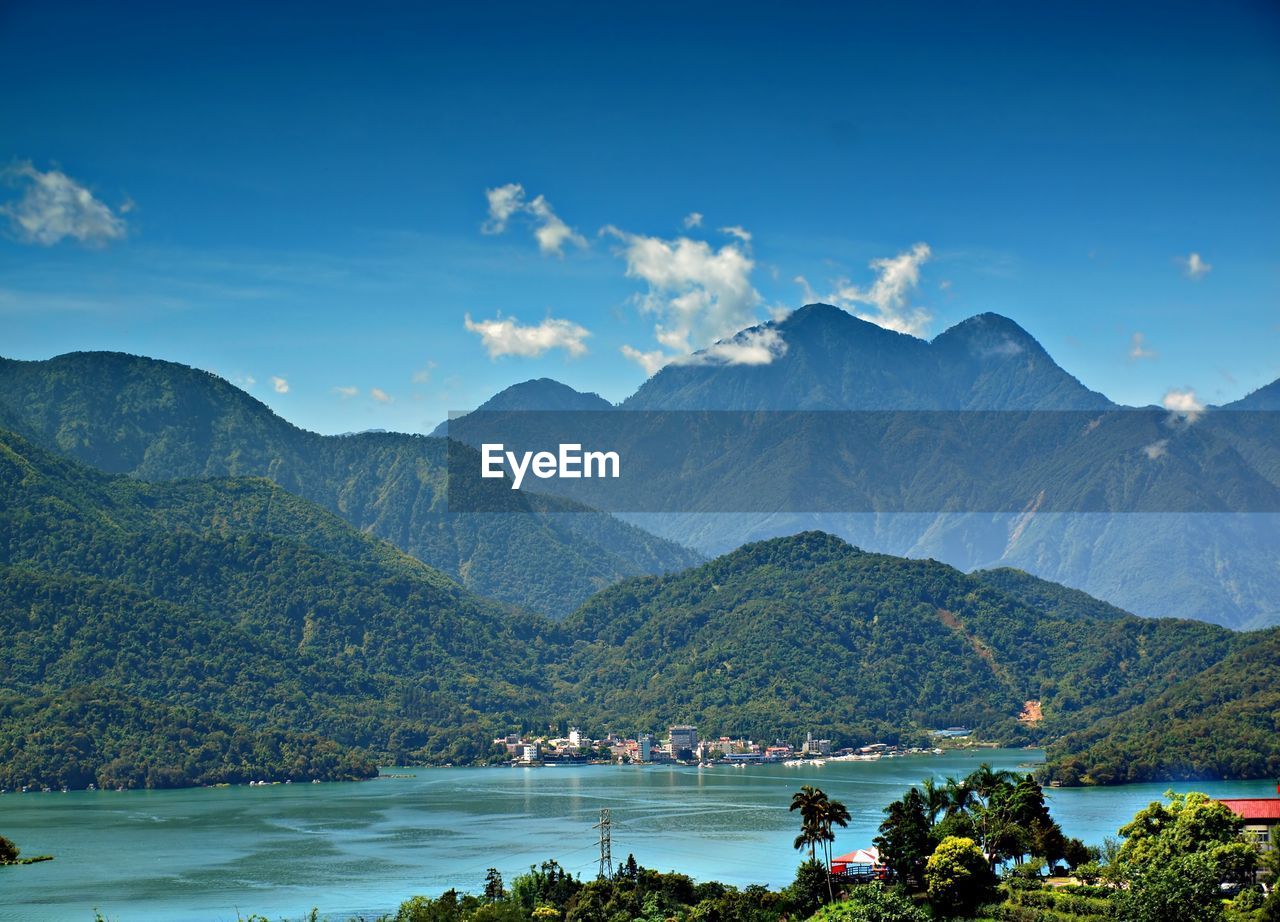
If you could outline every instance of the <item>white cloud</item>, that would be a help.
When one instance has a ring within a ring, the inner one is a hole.
[[[509,184],[486,190],[489,216],[482,228],[482,232],[488,234],[498,234],[505,231],[508,220],[516,213],[525,208],[523,185],[516,183]]]
[[[1191,252],[1182,262],[1184,266],[1184,270],[1186,275],[1193,280],[1198,280],[1209,273],[1212,269],[1212,265],[1202,259],[1198,252]]]
[[[587,350],[584,340],[592,335],[584,327],[566,320],[549,318],[534,326],[521,325],[515,317],[474,321],[468,313],[465,317],[466,329],[480,336],[483,344],[491,359],[509,354],[534,358],[556,348],[564,349],[571,357],[585,354]]]
[[[821,300],[820,296],[816,293],[805,276],[801,275],[794,276],[793,282],[802,287],[802,300],[805,305],[816,303]]]
[[[285,394],[289,392],[290,388],[288,381],[285,378],[277,376],[272,376],[271,380],[274,391],[279,394]]]
[[[434,360],[429,360],[424,367],[413,372],[412,377],[412,383],[417,384],[428,384],[437,365]]]
[[[587,245],[586,239],[566,225],[552,210],[544,196],[539,195],[529,204],[528,210],[538,223],[534,233],[542,253],[563,256],[563,245],[567,242],[584,249]]]
[[[1205,410],[1205,405],[1200,400],[1193,389],[1189,388],[1182,389],[1174,388],[1167,391],[1161,401],[1163,407],[1177,420],[1184,420],[1188,423],[1194,423]]]
[[[1167,448],[1169,443],[1169,439],[1162,439],[1144,446],[1142,450],[1149,460],[1156,460],[1164,456],[1167,452]]]
[[[878,275],[869,288],[861,288],[847,279],[838,279],[829,300],[863,319],[892,330],[918,336],[923,335],[933,317],[926,308],[909,305],[909,298],[919,283],[921,265],[929,260],[932,254],[930,247],[925,243],[921,242],[894,257],[874,259],[868,264]],[[854,305],[867,305],[871,311],[858,311]]]
[[[625,357],[641,366],[647,375],[651,377],[673,360],[676,356],[670,356],[661,350],[644,351],[638,350],[629,345],[623,345],[620,350]]]
[[[358,394],[358,388],[354,386],[335,386],[332,391],[343,399],[350,399]]]
[[[772,327],[763,327],[743,331],[731,339],[720,341],[695,354],[676,358],[674,364],[688,364],[767,365],[786,353],[787,345],[779,332]]]
[[[617,253],[625,259],[627,277],[644,281],[648,290],[634,299],[643,313],[655,315],[654,337],[666,352],[646,352],[628,346],[623,354],[640,364],[649,373],[676,358],[728,338],[754,323],[763,299],[750,283],[755,263],[742,237],[715,249],[705,241],[682,236],[672,240],[630,233],[609,225],[600,232],[622,241]]]
[[[1154,359],[1158,357],[1158,352],[1148,346],[1145,335],[1141,332],[1135,332],[1132,336],[1128,356],[1130,361],[1136,361],[1146,359]]]
[[[586,238],[575,231],[556,215],[546,197],[540,194],[531,200],[526,200],[526,192],[520,183],[510,183],[505,185],[486,190],[488,205],[488,218],[480,230],[487,234],[499,234],[505,231],[510,220],[517,215],[527,215],[534,224],[534,235],[543,254],[562,256],[565,244],[570,243],[579,248],[586,248],[588,244]]]
[[[4,169],[2,176],[12,185],[25,187],[21,198],[0,207],[0,212],[7,216],[21,240],[50,247],[65,238],[74,238],[82,243],[100,245],[123,238],[126,233],[126,222],[82,185],[58,170],[38,171],[29,161]],[[133,204],[127,201],[121,212],[131,210]]]
[[[731,236],[736,237],[744,242],[749,244],[752,239],[752,235],[739,225],[733,225],[720,228],[720,232]]]
[[[370,396],[377,402],[385,404],[392,402],[394,398],[383,390],[377,387],[373,387],[370,391]]]
[[[683,220],[683,225],[685,229],[692,229],[702,226],[704,217],[702,213],[694,211],[689,213]]]

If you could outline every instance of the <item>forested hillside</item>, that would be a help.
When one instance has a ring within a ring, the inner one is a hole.
[[[1050,749],[1051,778],[1063,783],[1115,783],[1212,778],[1280,778],[1280,629],[1260,633],[1250,644],[1196,676],[1189,677],[1134,707],[1057,741]]]
[[[679,569],[699,561],[700,555],[605,515],[579,511],[577,506],[520,493],[510,496],[504,516],[451,514],[447,494],[447,443],[443,439],[393,433],[322,436],[295,427],[217,376],[181,365],[115,353],[72,353],[42,363],[0,359],[0,420],[34,442],[103,471],[152,481],[218,477],[266,477],[293,493],[324,506],[358,529],[386,539],[402,550],[457,579],[476,593],[556,616],[573,609],[595,591],[628,576]]]
[[[1274,710],[1275,634],[1240,634],[1200,622],[1140,619],[1078,592],[1009,569],[968,575],[943,564],[863,552],[830,535],[814,532],[757,543],[676,575],[633,578],[596,595],[559,625],[477,597],[444,575],[263,478],[154,483],[103,475],[0,430],[0,744],[0,786],[181,784],[285,778],[364,776],[374,764],[472,762],[489,759],[493,735],[572,722],[595,732],[652,733],[676,722],[693,721],[703,732],[797,739],[809,731],[844,744],[923,739],[928,728],[963,723],[1003,743],[1055,743],[1055,760],[1085,751],[1074,780],[1119,780],[1118,759],[1142,763],[1145,777],[1272,772],[1262,740]],[[1018,720],[1028,701],[1039,701],[1044,718],[1033,724]],[[1184,745],[1199,730],[1212,731],[1213,749]]]
[[[0,688],[10,696],[39,701],[88,685],[157,705],[158,722],[178,728],[197,719],[233,734],[238,727],[271,735],[312,734],[367,754],[343,757],[349,764],[484,758],[495,728],[530,721],[544,712],[534,621],[475,597],[447,577],[263,479],[152,484],[98,474],[0,432],[0,620]],[[57,738],[56,723],[75,729],[75,709],[9,704],[0,763],[11,765],[39,739]],[[161,747],[128,749],[139,775],[173,770]],[[229,750],[188,780],[235,770]],[[78,759],[58,758],[44,765],[58,783]],[[121,712],[126,736],[137,717]]]
[[[1140,619],[1079,593],[1010,571],[969,575],[933,561],[915,561],[864,552],[821,532],[747,545],[708,564],[669,577],[633,579],[600,593],[561,625],[575,645],[558,670],[565,700],[578,700],[590,724],[649,726],[683,719],[764,739],[812,731],[852,742],[894,736],[904,729],[964,724],[1008,742],[1046,740],[1138,703],[1180,678],[1193,676],[1251,642],[1251,637],[1197,622]],[[1040,700],[1045,718],[1035,726],[1016,720],[1028,700]]]

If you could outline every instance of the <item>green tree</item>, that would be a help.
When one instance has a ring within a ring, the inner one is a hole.
[[[790,915],[800,919],[807,919],[823,906],[828,897],[829,874],[823,864],[814,858],[802,862],[798,867],[795,879],[788,887],[786,893],[786,902],[791,910]]]
[[[899,880],[913,882],[918,885],[922,882],[925,863],[936,845],[931,832],[931,817],[938,814],[930,805],[929,795],[913,787],[899,800],[885,808],[886,817],[879,827],[880,834],[874,841],[882,860]],[[926,785],[932,788],[932,778]]]
[[[1171,791],[1166,794],[1169,803],[1152,802],[1119,830],[1125,840],[1116,857],[1117,872],[1125,877],[1139,876],[1149,868],[1168,865],[1176,859],[1191,856],[1204,856],[1219,879],[1241,881],[1251,876],[1257,861],[1257,852],[1242,836],[1243,821],[1224,804],[1196,791],[1179,795]]]
[[[1219,881],[1212,859],[1203,854],[1183,855],[1169,861],[1141,865],[1129,875],[1126,887],[1118,891],[1113,898],[1117,918],[1130,922],[1215,922],[1223,917],[1223,909],[1218,887]]]
[[[946,915],[965,914],[992,896],[995,881],[986,859],[977,843],[971,838],[948,837],[942,840],[927,861],[924,874],[929,900],[936,910]]]
[[[12,863],[18,859],[20,851],[17,845],[5,837],[0,836],[0,864]]]
[[[485,900],[491,903],[505,899],[506,893],[503,879],[498,869],[490,867],[487,871],[485,881],[484,896]]]

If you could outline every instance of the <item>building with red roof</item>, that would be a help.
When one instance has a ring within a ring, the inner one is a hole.
[[[1245,821],[1244,831],[1264,853],[1273,850],[1280,841],[1280,833],[1276,832],[1280,824],[1280,796],[1271,798],[1251,798],[1221,799],[1222,803]]]

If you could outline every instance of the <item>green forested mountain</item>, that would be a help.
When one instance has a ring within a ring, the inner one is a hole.
[[[147,704],[165,738],[188,727],[248,734],[247,742],[208,757],[189,780],[235,774],[239,749],[272,744],[290,749],[274,763],[279,771],[299,759],[319,760],[333,744],[370,754],[341,753],[339,764],[368,767],[368,760],[468,760],[486,755],[494,728],[526,723],[545,712],[535,621],[475,597],[449,578],[265,480],[218,480],[156,484],[102,475],[37,448],[11,433],[0,433],[0,686],[6,697],[0,765],[13,766],[61,738],[92,744],[94,757],[116,759],[110,738],[136,738],[138,715],[126,708],[104,739],[82,733],[74,707],[41,705],[89,685]],[[115,766],[112,776],[174,776],[163,739],[147,736],[124,754],[136,764]],[[68,752],[44,767],[65,784],[87,760]],[[0,773],[7,783],[50,783],[47,776],[26,778]]]
[[[1280,777],[1280,628],[1260,633],[1251,643],[1199,674],[1174,683],[1171,687],[1123,712],[1062,738],[1050,748],[1051,778],[1066,783],[1113,783],[1222,777]]]
[[[502,516],[449,513],[446,492],[446,440],[386,432],[332,438],[301,430],[272,413],[265,405],[212,374],[180,365],[116,353],[72,353],[40,363],[0,359],[0,421],[40,445],[75,458],[102,471],[153,481],[218,477],[265,476],[295,494],[319,503],[357,528],[380,537],[450,575],[477,593],[554,615],[571,610],[593,592],[627,576],[678,569],[701,560],[697,554],[607,516],[576,511],[576,507],[520,492],[507,499],[511,509]]]
[[[751,544],[702,566],[671,576],[633,579],[599,593],[560,626],[574,645],[557,669],[563,700],[578,702],[575,717],[592,725],[647,727],[684,719],[721,732],[746,732],[763,739],[811,731],[849,741],[894,736],[899,728],[965,724],[1007,741],[1048,739],[1139,703],[1179,678],[1193,676],[1250,643],[1251,637],[1197,622],[1136,618],[1081,594],[1008,570],[967,575],[943,564],[866,553],[821,532]],[[1016,718],[1029,700],[1040,700],[1045,718],[1036,726],[1021,725]]]
[[[280,729],[257,729],[186,706],[169,705],[128,695],[108,685],[91,683],[34,695],[0,691],[0,789],[34,785],[80,789],[92,784],[102,787],[159,787],[298,780],[356,780],[376,775],[376,762],[362,751],[315,735]]]
[[[172,784],[288,777],[360,777],[373,763],[484,760],[493,734],[569,720],[594,730],[651,731],[689,720],[706,732],[798,737],[808,730],[848,743],[918,738],[926,727],[964,723],[1005,742],[1054,742],[1057,761],[1077,752],[1102,767],[1121,742],[1142,753],[1153,777],[1182,771],[1178,733],[1141,737],[1145,706],[1154,725],[1176,727],[1183,714],[1213,730],[1220,757],[1200,759],[1188,772],[1267,772],[1271,763],[1230,756],[1255,747],[1264,714],[1274,712],[1275,634],[1248,635],[1197,622],[1139,619],[1078,592],[1009,569],[967,575],[943,564],[866,553],[822,532],[760,542],[676,575],[630,579],[597,594],[559,625],[479,599],[444,575],[263,478],[154,482],[104,475],[0,431],[0,780],[0,784]],[[1044,718],[1032,726],[1017,719],[1027,701],[1040,701]],[[1118,777],[1095,767],[1089,780]]]

